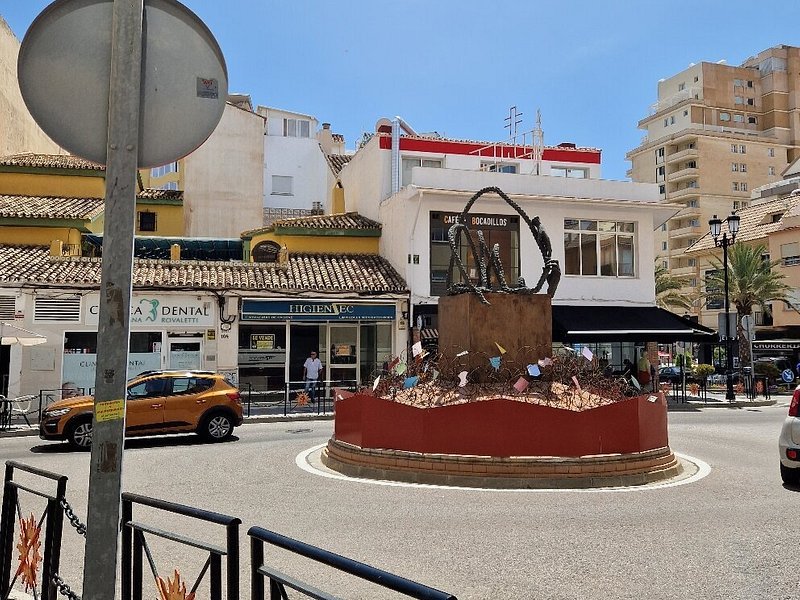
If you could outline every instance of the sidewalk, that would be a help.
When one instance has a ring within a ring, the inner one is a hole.
[[[757,395],[752,401],[744,394],[736,394],[736,401],[730,402],[726,399],[724,390],[707,391],[706,397],[690,394],[687,390],[685,403],[681,394],[666,394],[669,411],[686,411],[699,410],[705,408],[732,408],[739,409],[749,407],[771,406],[781,402],[788,402],[791,398],[791,392],[781,392],[771,393],[768,398],[762,395]]]

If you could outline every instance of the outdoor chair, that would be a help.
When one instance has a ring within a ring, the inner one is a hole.
[[[14,417],[22,417],[30,428],[31,424],[28,418],[29,415],[38,414],[38,407],[34,408],[33,405],[34,400],[39,397],[36,395],[25,395],[10,400],[10,407],[9,424]]]

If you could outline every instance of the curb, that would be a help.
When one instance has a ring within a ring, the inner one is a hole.
[[[335,414],[331,413],[326,413],[283,415],[264,415],[244,418],[243,425],[258,423],[281,422],[300,422],[324,420],[333,420]],[[37,426],[36,428],[5,431],[0,431],[0,439],[15,437],[24,437],[39,436],[39,431]]]
[[[701,401],[688,401],[685,403],[668,403],[668,411],[696,411],[707,408],[714,409],[730,409],[753,408],[777,405],[777,400],[762,400],[760,401],[745,401],[725,402],[725,401],[709,403],[705,403]]]

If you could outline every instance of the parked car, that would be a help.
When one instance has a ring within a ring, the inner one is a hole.
[[[221,441],[230,438],[235,427],[242,424],[243,414],[239,390],[222,375],[207,371],[148,371],[128,381],[126,408],[126,437],[186,432],[195,432],[210,441]],[[47,440],[65,440],[74,448],[87,449],[91,446],[92,438],[94,399],[90,396],[80,396],[55,401],[44,409],[40,425],[40,438]]]
[[[800,384],[794,391],[787,416],[782,427],[779,439],[780,473],[784,483],[796,485],[800,482]]]
[[[674,366],[666,366],[664,367],[660,367],[658,373],[659,382],[662,383],[680,384],[682,376],[680,367]],[[698,378],[693,375],[691,371],[684,371],[687,383],[699,383]]]

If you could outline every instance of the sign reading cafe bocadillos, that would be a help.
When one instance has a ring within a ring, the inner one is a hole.
[[[207,299],[198,299],[192,296],[188,297],[153,295],[134,295],[131,300],[130,319],[131,326],[201,326],[206,327],[215,325],[215,316],[212,303]],[[94,296],[88,299],[85,309],[85,324],[90,325],[98,324],[99,302],[98,297]]]

